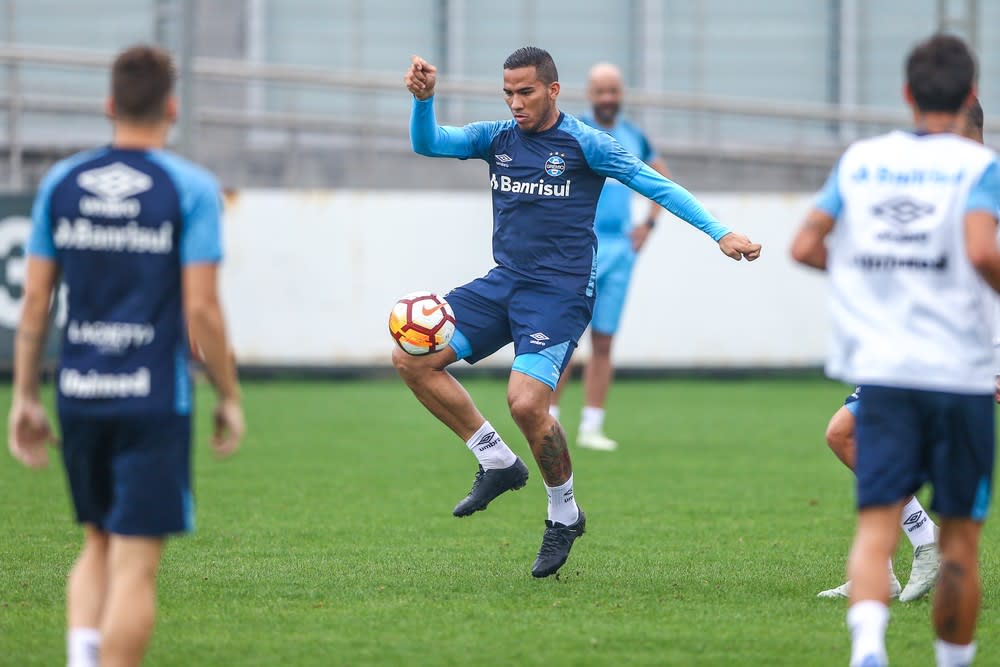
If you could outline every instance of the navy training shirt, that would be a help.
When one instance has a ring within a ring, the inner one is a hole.
[[[685,189],[657,173],[608,134],[590,127],[572,116],[561,113],[553,128],[537,133],[523,133],[514,120],[478,122],[459,128],[436,125],[432,98],[422,101],[414,99],[410,127],[411,139],[415,152],[435,157],[480,158],[489,165],[494,212],[493,251],[496,263],[530,279],[541,280],[591,297],[594,287],[597,239],[593,228],[597,204],[607,176],[613,178],[652,199],[717,240],[729,232]]]
[[[68,293],[68,321],[63,336],[57,380],[58,405],[60,413],[96,416],[118,416],[152,414],[189,414],[191,409],[191,384],[188,367],[189,349],[182,307],[181,266],[196,263],[218,263],[221,259],[221,194],[214,176],[200,167],[164,150],[126,150],[109,147],[77,154],[56,164],[44,177],[33,207],[33,226],[27,254],[57,262]]]

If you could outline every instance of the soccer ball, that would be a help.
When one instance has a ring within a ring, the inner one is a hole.
[[[413,292],[400,299],[393,307],[390,313],[388,325],[390,334],[402,350],[412,355],[423,355],[442,350],[450,341],[455,332],[456,322],[452,309],[445,299],[430,292]]]

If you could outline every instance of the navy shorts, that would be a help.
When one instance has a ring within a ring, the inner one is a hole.
[[[593,298],[538,281],[525,278],[501,267],[496,267],[486,275],[451,291],[445,297],[455,312],[457,329],[450,345],[458,358],[474,364],[509,343],[515,343],[514,370],[524,373],[548,385],[554,389],[593,313]]]
[[[856,460],[857,500],[859,508],[890,505],[906,499],[928,481],[933,487],[932,509],[943,517],[984,520],[989,506],[994,464],[994,399],[990,394],[973,395],[866,385],[858,413],[856,430],[857,448]]]
[[[76,415],[60,415],[63,461],[78,522],[92,524],[101,530],[119,535],[157,537],[190,531],[193,527],[193,505],[190,487],[191,417],[179,415],[152,415],[129,417],[88,417]]]

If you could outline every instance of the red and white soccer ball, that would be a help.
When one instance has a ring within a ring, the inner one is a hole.
[[[401,349],[411,355],[423,355],[438,351],[447,346],[454,334],[456,325],[454,313],[445,299],[431,292],[413,292],[400,299],[393,307],[389,316],[389,332]]]

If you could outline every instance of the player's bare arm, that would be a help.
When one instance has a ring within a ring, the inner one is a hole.
[[[965,217],[965,233],[966,251],[971,264],[979,274],[990,286],[995,291],[1000,293],[1000,253],[996,241],[997,219],[991,212],[983,210],[975,210],[967,213]]]
[[[8,443],[12,455],[23,464],[32,467],[43,467],[48,463],[47,444],[57,444],[41,401],[39,385],[40,362],[47,334],[51,297],[58,278],[58,265],[51,260],[29,257],[27,261],[27,272],[23,308],[15,343],[14,394],[9,419]]]
[[[792,243],[790,251],[793,260],[804,265],[821,270],[825,270],[827,263],[827,250],[825,242],[826,237],[831,233],[835,224],[835,219],[827,213],[818,209],[813,209],[807,216]]]
[[[404,77],[404,82],[408,90],[419,100],[426,100],[433,96],[436,83],[437,68],[419,56],[413,55],[411,64]]]
[[[186,266],[183,273],[183,291],[185,315],[193,337],[201,350],[209,377],[215,387],[219,398],[214,417],[215,431],[212,443],[216,454],[221,457],[229,456],[236,451],[245,430],[245,424],[240,399],[240,391],[234,361],[227,338],[225,324],[218,296],[217,281],[218,265],[211,263],[201,263]]]

